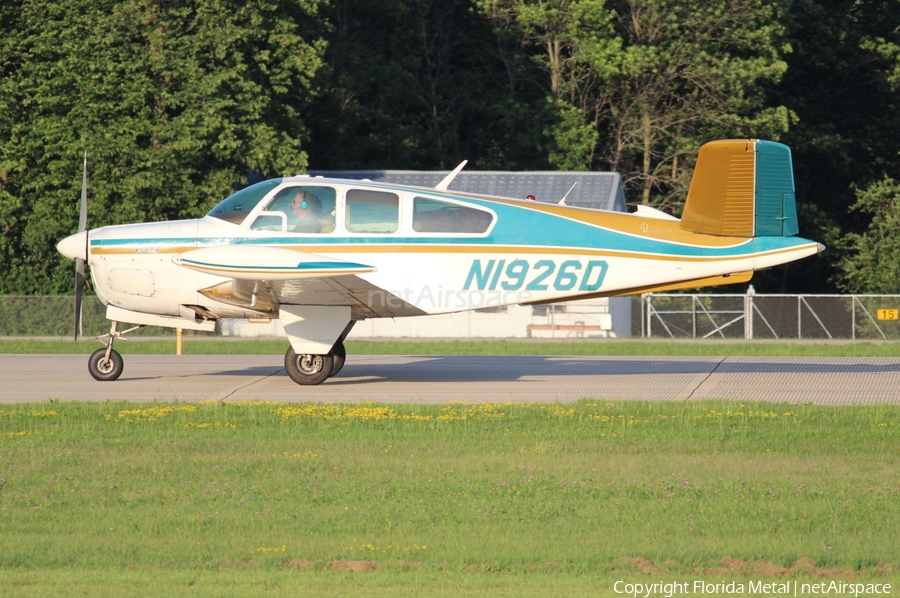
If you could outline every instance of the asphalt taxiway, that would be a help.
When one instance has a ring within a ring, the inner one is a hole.
[[[250,401],[436,403],[460,402],[569,402],[585,398],[604,400],[663,400],[678,401],[712,399],[826,404],[830,405],[900,403],[900,358],[722,357],[433,356],[349,356],[343,371],[320,386],[298,386],[286,376],[281,356],[199,356],[125,355],[124,373],[116,382],[97,382],[87,373],[87,355],[0,355],[0,403],[52,400],[208,401]]]

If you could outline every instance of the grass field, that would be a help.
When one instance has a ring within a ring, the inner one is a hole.
[[[522,340],[447,341],[347,341],[346,346],[348,354],[371,355],[560,355],[659,356],[799,356],[822,357],[900,357],[900,342],[778,342],[764,341],[740,342],[721,340],[651,341],[615,339],[593,339],[578,341]],[[238,354],[283,355],[288,346],[287,339],[257,340],[225,339],[213,337],[184,337],[183,354]],[[73,341],[69,339],[42,340],[22,339],[0,339],[0,354],[89,354],[103,345],[94,340]],[[124,354],[174,354],[176,342],[172,339],[145,339],[136,337],[116,344],[116,349]]]
[[[347,596],[614,596],[614,582],[790,580],[899,584],[900,574],[900,406],[842,407],[721,403],[585,402],[574,404],[401,405],[40,403],[1,406],[0,420],[0,594],[20,596]]]

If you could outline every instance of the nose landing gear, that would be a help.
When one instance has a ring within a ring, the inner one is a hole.
[[[106,344],[105,348],[99,349],[92,353],[88,361],[88,370],[92,377],[99,381],[113,381],[119,378],[122,373],[124,366],[123,358],[113,347],[114,341],[118,338],[125,340],[123,336],[144,326],[139,325],[121,332],[117,331],[118,322],[112,321],[110,333],[97,338]],[[103,337],[108,337],[109,341],[103,341]]]

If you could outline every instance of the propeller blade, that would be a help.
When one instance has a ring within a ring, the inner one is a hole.
[[[74,340],[77,341],[81,325],[82,315],[82,309],[84,290],[86,284],[85,273],[85,264],[89,257],[89,244],[88,235],[85,235],[85,245],[83,257],[75,258],[76,268],[76,278],[74,318],[75,323]],[[82,232],[86,230],[87,222],[87,154],[86,150],[84,154],[82,188],[78,232]]]
[[[84,273],[85,269],[85,260],[80,258],[76,258],[76,283],[75,296],[74,319],[75,324],[74,331],[74,340],[78,340],[79,333],[81,325],[82,313],[83,295],[86,282]]]
[[[84,159],[82,189],[78,232],[86,231],[87,217],[87,154],[85,150]]]

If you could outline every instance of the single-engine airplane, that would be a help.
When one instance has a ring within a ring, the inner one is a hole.
[[[144,325],[212,331],[220,318],[279,318],[290,344],[284,359],[287,374],[300,385],[316,385],[339,372],[346,358],[344,340],[357,320],[426,315],[513,304],[535,304],[746,282],[754,272],[818,253],[824,245],[799,237],[790,148],[779,143],[752,139],[713,141],[701,148],[681,220],[643,205],[634,213],[613,212],[450,191],[448,187],[465,162],[432,189],[375,182],[302,176],[273,179],[251,185],[224,199],[201,219],[86,228],[86,173],[83,183],[79,232],[59,242],[58,251],[76,262],[76,331],[83,292],[85,262],[112,326],[104,344],[89,359],[89,371],[96,380],[116,380],[123,371],[123,360],[113,346],[116,339]],[[119,322],[137,325],[120,333]]]

